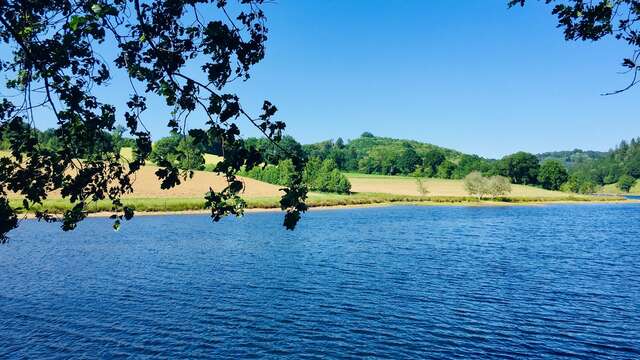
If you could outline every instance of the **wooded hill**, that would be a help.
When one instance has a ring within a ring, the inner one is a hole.
[[[574,167],[575,165],[590,161],[597,160],[607,157],[610,152],[596,151],[587,151],[579,149],[576,149],[568,151],[557,151],[541,153],[536,155],[540,161],[540,162],[544,162],[546,160],[556,160],[564,164],[569,169]]]
[[[475,170],[488,176],[497,175],[508,177],[513,184],[537,185],[546,189],[585,193],[598,192],[602,185],[614,184],[622,191],[628,191],[640,176],[640,138],[622,142],[615,148],[607,152],[577,150],[549,152],[536,155],[520,152],[506,156],[498,160],[488,159],[417,141],[375,136],[366,131],[358,138],[346,141],[341,138],[303,145],[290,136],[284,136],[277,146],[263,138],[248,138],[244,145],[260,150],[267,164],[276,165],[275,169],[258,169],[244,175],[272,183],[286,185],[291,163],[277,166],[291,154],[310,160],[314,166],[308,169],[307,174],[321,174],[309,183],[314,190],[336,192],[348,192],[349,184],[338,172],[387,175],[408,175],[420,177],[451,179],[461,179]],[[201,170],[211,170],[214,166],[205,164],[203,157],[207,154],[219,155],[220,146],[196,146],[188,136],[174,134],[155,142],[150,160],[157,163],[164,159],[181,168]],[[101,145],[96,147],[97,151],[116,149],[125,146],[131,146],[133,141],[123,137],[120,128],[110,134],[106,133]],[[47,142],[51,131],[38,132],[42,143],[53,148],[57,144]],[[3,137],[0,147],[7,148],[9,138]]]

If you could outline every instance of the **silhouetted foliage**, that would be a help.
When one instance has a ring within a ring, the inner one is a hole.
[[[279,163],[283,160],[289,159],[292,155],[302,159],[307,158],[302,148],[302,145],[291,136],[287,135],[282,137],[279,141],[273,142],[266,138],[260,138],[252,137],[245,140],[245,146],[256,150],[261,153],[263,158],[266,163],[275,165]]]
[[[164,164],[168,163],[173,166],[183,170],[200,170],[204,169],[204,159],[203,155],[205,152],[204,146],[195,144],[193,138],[189,136],[184,136],[175,133],[170,136],[163,138],[153,144],[153,149],[150,155],[149,159],[157,164]]]
[[[250,68],[264,58],[267,30],[260,0],[242,0],[232,11],[225,0],[202,3],[198,1],[77,1],[61,0],[3,2],[0,8],[0,40],[3,44],[0,67],[7,79],[6,88],[14,93],[0,101],[0,132],[8,135],[12,157],[0,158],[0,239],[16,226],[16,210],[6,200],[10,191],[24,197],[23,207],[41,204],[50,192],[57,191],[76,205],[59,219],[44,211],[36,213],[39,220],[61,221],[63,230],[71,230],[85,217],[88,203],[108,198],[113,204],[115,228],[133,216],[133,210],[124,206],[120,199],[132,190],[134,176],[152,152],[151,138],[143,123],[146,118],[147,96],[161,97],[169,110],[168,128],[191,136],[195,145],[219,141],[224,147],[224,160],[217,164],[216,171],[225,176],[228,186],[218,191],[212,189],[204,196],[214,222],[229,214],[242,214],[245,204],[239,195],[244,186],[235,176],[240,167],[250,168],[262,162],[262,155],[254,149],[248,149],[241,138],[237,122],[243,119],[254,125],[269,139],[279,142],[285,123],[272,120],[277,110],[270,102],[264,101],[261,114],[255,118],[244,111],[237,95],[223,91],[228,82],[236,78],[248,80]],[[296,175],[281,200],[281,208],[287,211],[283,226],[292,230],[305,209],[306,189],[302,183],[303,160],[292,155]],[[129,135],[136,140],[135,158],[128,163],[121,158],[119,152],[106,148],[104,134],[115,130],[117,115],[122,113]],[[126,104],[109,104],[99,97],[97,89],[106,86],[115,70],[130,78],[132,94]],[[47,111],[58,121],[54,132],[56,150],[42,144],[35,129],[34,108],[40,108],[39,115]],[[161,163],[157,174],[163,188],[172,188],[190,175],[168,161]],[[188,129],[187,118],[199,116],[207,120],[205,129]],[[206,20],[200,14],[204,7],[219,14]]]

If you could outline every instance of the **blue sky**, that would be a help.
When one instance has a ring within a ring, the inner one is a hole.
[[[619,74],[621,59],[629,54],[629,48],[618,42],[578,43],[565,41],[548,6],[541,1],[532,1],[523,8],[507,9],[507,0],[409,0],[399,1],[377,0],[278,0],[264,5],[270,30],[266,58],[254,67],[250,81],[233,83],[229,90],[238,92],[244,108],[257,115],[263,100],[268,99],[279,108],[279,118],[288,124],[287,132],[305,144],[340,137],[346,139],[355,138],[365,131],[381,136],[412,139],[494,158],[518,151],[538,152],[572,149],[608,150],[624,139],[640,136],[640,124],[634,112],[640,87],[616,96],[600,96],[605,92],[625,87],[630,78]],[[168,109],[156,99],[146,113],[145,122],[155,139],[167,135]],[[104,93],[106,100],[121,105],[131,89],[122,76],[116,76]],[[55,125],[50,114],[38,120],[40,129]],[[190,127],[203,126],[205,117],[196,115],[189,120]],[[241,127],[247,136],[258,134],[247,123]],[[209,16],[220,16],[213,6]],[[108,60],[116,56],[107,52],[102,54]]]
[[[287,122],[289,133],[304,143],[339,137],[354,138],[365,130],[383,136],[415,139],[490,157],[498,157],[520,150],[535,152],[576,148],[606,150],[623,139],[640,135],[640,123],[633,112],[640,89],[634,89],[621,95],[604,97],[599,94],[624,87],[629,78],[619,74],[621,60],[630,51],[624,44],[613,41],[594,43],[565,42],[549,6],[533,1],[524,8],[507,9],[506,0],[432,1],[304,1],[282,0],[264,7],[269,18],[270,32],[266,59],[254,69],[252,80],[237,87],[246,107],[266,97],[279,107],[281,118]]]

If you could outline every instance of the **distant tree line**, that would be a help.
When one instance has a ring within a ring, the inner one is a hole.
[[[621,191],[628,191],[632,187],[640,176],[640,138],[634,138],[629,141],[622,141],[617,147],[610,151],[602,158],[586,161],[576,164],[571,170],[571,177],[569,181],[572,187],[568,190],[573,190],[576,186],[589,187],[596,187],[609,184],[616,184]]]
[[[584,151],[579,150],[543,153],[536,155],[524,152],[517,152],[498,160],[488,159],[420,142],[381,137],[365,132],[358,138],[346,142],[341,138],[306,145],[302,145],[291,136],[285,136],[275,144],[265,138],[249,138],[245,140],[246,146],[262,153],[266,167],[260,167],[242,174],[256,179],[285,186],[292,173],[286,160],[292,155],[305,160],[309,163],[305,169],[305,181],[311,190],[341,193],[347,193],[351,190],[347,178],[340,172],[352,172],[369,174],[394,175],[449,179],[464,179],[467,175],[476,172],[486,177],[499,176],[507,178],[511,183],[538,186],[545,189],[581,193],[595,193],[602,185],[615,184],[622,191],[629,191],[640,177],[640,138],[623,141],[615,148],[607,152]],[[154,142],[150,158],[156,165],[166,162],[181,169],[192,170],[205,170],[204,153],[224,156],[221,143],[197,143],[189,135],[173,134]],[[123,136],[124,128],[116,128],[113,132],[104,134],[91,151],[98,152],[115,152],[124,147],[135,148],[135,140]],[[55,149],[59,146],[52,130],[38,131],[39,144]],[[0,149],[9,149],[9,138],[3,135],[0,142]],[[81,158],[90,157],[91,153],[82,153]]]
[[[620,145],[607,152],[586,151],[578,150],[546,153],[538,155],[522,152],[513,153],[498,160],[486,159],[476,155],[463,154],[456,151],[418,142],[378,137],[366,132],[361,137],[345,143],[342,139],[301,146],[306,156],[312,155],[322,159],[333,159],[341,171],[388,175],[409,175],[450,179],[462,179],[474,171],[486,176],[502,176],[508,178],[511,183],[537,186],[550,190],[560,190],[579,193],[594,193],[603,185],[616,184],[621,191],[629,191],[640,177],[640,137],[629,142],[622,141]]]
[[[167,137],[161,138],[153,144],[152,151],[149,157],[151,161],[157,164],[169,164],[183,170],[205,170],[205,165],[204,154],[222,155],[222,146],[220,142],[197,142],[192,136],[176,133],[172,133]]]
[[[246,145],[262,152],[266,164],[277,166],[292,154],[313,163],[329,164],[325,173],[334,173],[332,183],[339,183],[336,173],[343,172],[388,175],[406,175],[420,177],[451,179],[463,179],[472,172],[477,172],[486,177],[499,176],[507,178],[511,183],[536,186],[551,190],[559,190],[586,194],[596,192],[603,185],[616,184],[621,191],[629,191],[640,177],[640,138],[633,139],[629,142],[623,141],[615,148],[607,152],[584,151],[580,150],[553,152],[536,155],[524,152],[513,153],[497,160],[471,155],[421,142],[381,137],[365,132],[358,138],[346,142],[341,138],[306,145],[302,145],[291,136],[285,136],[276,144],[262,138],[247,138]],[[155,142],[151,156],[153,161],[164,158],[184,169],[202,169],[204,164],[201,154],[210,153],[222,156],[220,143],[194,146],[188,136],[174,135]],[[282,180],[275,181],[276,176],[270,173],[276,170],[265,168],[256,170],[251,176],[276,184],[285,184]],[[318,191],[344,192],[345,185],[320,185],[327,183],[322,181],[317,185],[311,185],[311,189]],[[314,182],[307,177],[306,181],[309,185]]]
[[[339,171],[335,162],[329,159],[323,161],[313,156],[306,164],[303,174],[303,180],[310,190],[314,191],[346,194],[350,193],[351,185],[349,181],[343,173]],[[241,175],[269,183],[286,186],[290,184],[292,178],[295,174],[292,162],[288,159],[283,159],[276,165],[265,164],[265,166],[252,168],[250,171],[243,171],[239,173]]]
[[[54,152],[61,151],[63,146],[67,146],[69,151],[74,154],[75,158],[87,159],[106,153],[119,153],[122,148],[135,148],[136,144],[136,140],[123,135],[127,131],[123,126],[116,127],[112,132],[103,131],[94,140],[90,146],[75,147],[73,143],[64,145],[59,141],[59,134],[56,133],[64,130],[58,129],[48,129],[43,131],[30,127],[24,124],[24,129],[34,134],[37,139],[39,147],[44,150],[48,150]],[[6,130],[0,133],[0,150],[7,151],[11,150],[11,134],[16,132],[10,132]]]

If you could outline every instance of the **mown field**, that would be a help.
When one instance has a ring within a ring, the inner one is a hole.
[[[416,178],[410,177],[355,174],[347,174],[352,186],[353,195],[345,195],[318,193],[310,193],[307,203],[310,207],[360,205],[390,203],[455,204],[477,205],[535,203],[554,201],[608,201],[616,199],[611,197],[596,197],[570,194],[521,185],[512,185],[513,191],[507,197],[480,202],[466,193],[463,180],[422,179],[423,188],[428,192],[421,194]],[[220,192],[226,185],[224,178],[214,173],[205,171],[196,171],[194,177],[169,190],[162,190],[155,174],[157,167],[151,165],[143,167],[136,175],[134,182],[134,193],[124,196],[124,203],[142,212],[185,211],[204,210],[203,195],[211,188]],[[248,208],[279,208],[279,200],[282,193],[279,186],[247,178],[241,178],[245,183],[245,190],[242,196],[247,202]],[[57,193],[52,193],[43,206],[54,213],[69,209],[71,205]],[[103,212],[112,210],[108,200],[90,204],[89,212]],[[208,154],[205,158],[207,164],[214,164],[221,158]],[[132,156],[131,151],[123,148],[123,156],[129,160]],[[15,206],[20,206],[20,197],[15,196],[11,199]],[[0,156],[7,156],[8,152],[0,152]]]
[[[403,195],[422,195],[419,190],[416,178],[412,177],[372,175],[349,173],[347,175],[352,185],[352,191],[357,192],[376,192]],[[422,181],[424,188],[429,192],[425,195],[434,196],[457,197],[469,196],[464,187],[464,182],[460,180],[437,179],[431,178],[424,178]],[[531,186],[517,185],[512,185],[512,191],[509,197],[556,198],[566,198],[569,194],[557,191],[551,191]]]

